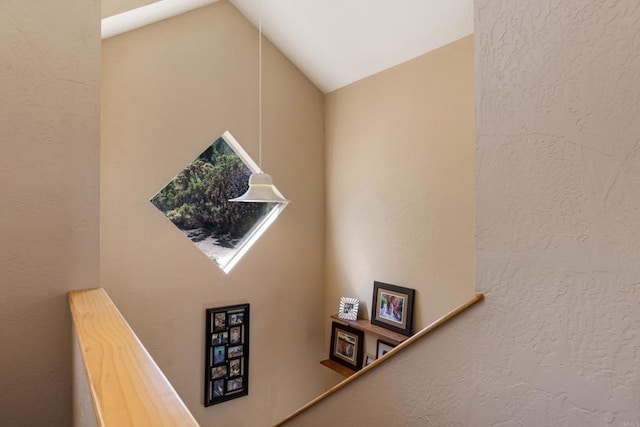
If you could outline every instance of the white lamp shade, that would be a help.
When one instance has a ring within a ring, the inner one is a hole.
[[[288,202],[273,184],[271,176],[264,173],[253,173],[250,177],[248,190],[242,195],[236,198],[229,200],[233,202],[275,202],[279,203]]]

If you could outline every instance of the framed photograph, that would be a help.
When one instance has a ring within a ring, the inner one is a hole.
[[[411,336],[412,330],[412,321],[415,290],[394,285],[378,282],[374,282],[371,323],[378,326],[394,331],[406,336]]]
[[[231,327],[230,330],[230,341],[228,341],[232,344],[237,344],[241,342],[242,336],[241,337],[242,328],[241,326],[237,326],[235,327]]]
[[[238,378],[232,379],[227,382],[227,391],[236,393],[241,391],[243,387],[243,378],[242,377]]]
[[[249,319],[249,303],[231,306],[211,308],[205,310],[205,345],[204,406],[210,406],[243,396],[248,395]]]
[[[383,356],[395,347],[395,345],[392,345],[387,343],[380,340],[377,340],[377,346],[376,359],[381,357]]]
[[[231,326],[244,324],[243,323],[244,321],[244,315],[245,314],[241,313],[230,314],[230,319],[229,323]]]
[[[214,316],[214,331],[224,331],[226,328],[226,314],[224,313],[216,313]]]
[[[375,359],[375,358],[373,355],[369,354],[365,354],[365,360],[364,365],[367,366],[372,363]]]
[[[230,360],[229,365],[229,376],[232,377],[236,377],[241,375],[242,373],[242,359],[240,358],[238,359]]]
[[[243,354],[243,345],[239,345],[237,346],[229,347],[228,350],[228,357],[231,358],[241,357]]]
[[[224,396],[224,380],[215,380],[217,381],[213,381],[212,389],[212,393],[214,397],[219,397]]]
[[[227,375],[227,368],[226,364],[218,367],[213,367],[212,378],[216,379],[217,378],[226,377]]]
[[[354,298],[345,297],[341,297],[339,307],[338,316],[340,319],[353,320],[357,320],[357,317],[359,305],[359,300]]]
[[[228,341],[228,333],[226,332],[222,332],[220,333],[214,333],[212,336],[212,342],[216,344],[226,344]]]
[[[212,364],[215,365],[222,363],[225,361],[225,346],[218,346],[213,348],[214,359],[213,360]]]
[[[332,329],[330,351],[330,359],[356,371],[362,369],[363,360],[364,332],[343,324],[336,322],[332,322]]]

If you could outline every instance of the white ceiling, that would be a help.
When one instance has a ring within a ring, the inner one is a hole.
[[[304,73],[323,91],[327,93],[459,39],[473,32],[473,0],[230,0],[254,25],[258,26],[259,12],[262,8],[262,32]]]
[[[473,33],[473,0],[228,0],[257,27],[261,9],[263,33],[304,73],[326,94],[368,76],[409,60]],[[148,4],[149,0],[125,0],[132,10],[102,19],[102,37],[107,38],[207,4],[214,3],[219,0],[162,0]],[[103,0],[103,3],[112,3],[117,0]]]

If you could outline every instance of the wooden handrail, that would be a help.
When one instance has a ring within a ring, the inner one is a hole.
[[[98,425],[107,427],[144,426],[199,426],[196,421],[104,290],[100,288],[68,292],[68,299],[89,389]]]
[[[363,368],[336,385],[327,391],[303,406],[275,425],[281,426],[328,397],[377,367],[422,338],[452,318],[477,302],[484,299],[483,293],[476,293],[473,297],[463,304],[433,322],[379,358],[375,360],[369,365]]]

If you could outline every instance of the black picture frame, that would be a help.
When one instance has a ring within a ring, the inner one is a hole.
[[[363,363],[364,333],[365,332],[337,322],[332,322],[332,327],[330,351],[330,359],[356,371],[361,370]]]
[[[233,399],[248,395],[249,389],[249,349],[250,307],[249,303],[205,309],[205,359],[204,382],[204,406],[207,407]]]
[[[364,365],[365,367],[371,364],[377,358],[370,354],[365,354],[364,359]]]
[[[391,350],[396,347],[396,345],[390,344],[381,340],[377,339],[376,352],[376,359],[378,359],[383,356]]]
[[[415,290],[408,288],[390,284],[374,281],[371,319],[371,323],[406,336],[411,336],[413,323],[413,309],[415,294]]]

